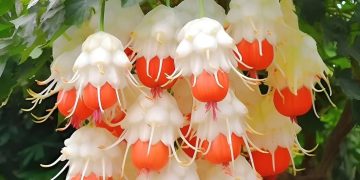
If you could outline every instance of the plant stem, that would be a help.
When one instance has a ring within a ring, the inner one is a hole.
[[[205,15],[205,13],[204,0],[198,0],[199,4],[199,15],[200,17],[204,17]]]
[[[104,31],[104,20],[105,10],[105,6],[106,0],[100,0],[101,13],[100,16],[100,31]]]
[[[317,171],[314,171],[318,174],[327,175],[328,178],[330,174],[337,156],[340,149],[340,145],[343,141],[347,135],[355,125],[352,119],[351,105],[349,99],[346,104],[343,112],[339,121],[336,126],[328,137],[326,142],[325,143],[323,155],[320,163],[317,168]]]
[[[166,6],[171,7],[171,3],[170,0],[166,0]]]

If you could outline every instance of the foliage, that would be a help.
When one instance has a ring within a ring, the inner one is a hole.
[[[65,138],[69,136],[72,130],[62,133],[55,133],[57,116],[52,116],[50,121],[40,125],[32,123],[30,114],[19,110],[31,105],[23,99],[27,96],[26,91],[29,87],[39,90],[33,80],[38,79],[45,79],[49,74],[49,65],[52,60],[51,49],[52,42],[64,32],[70,25],[79,25],[93,14],[97,0],[0,0],[0,107],[0,148],[0,179],[47,179],[59,169],[53,168],[45,171],[37,164],[50,162],[56,158]],[[316,105],[321,117],[319,121],[312,112],[305,116],[300,118],[299,122],[303,129],[303,143],[308,143],[305,137],[309,135],[319,143],[319,147],[316,152],[318,156],[312,159],[317,164],[321,158],[326,138],[332,131],[338,122],[346,102],[351,102],[353,123],[360,123],[360,6],[359,0],[301,0],[295,1],[301,29],[315,38],[318,44],[318,49],[325,62],[333,71],[333,76],[329,78],[333,88],[332,99],[338,108],[332,108],[324,94],[317,94]],[[360,146],[358,138],[360,133],[359,127],[355,127],[350,133],[342,144],[339,155],[336,160],[337,165],[332,172],[334,179],[360,179]],[[160,3],[167,3],[163,0],[121,0],[124,6],[130,6],[141,1],[143,10],[147,12]],[[34,113],[41,113],[55,102],[53,98],[43,103],[41,108],[37,108]],[[229,0],[217,0],[224,7],[228,7]],[[179,0],[171,0],[171,6],[179,4]],[[300,159],[299,164],[304,160]]]

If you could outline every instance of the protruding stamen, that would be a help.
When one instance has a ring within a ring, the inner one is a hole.
[[[249,123],[245,121],[245,124],[250,131],[251,132],[257,135],[264,135],[264,134],[259,132],[252,128],[250,124]]]
[[[189,126],[188,130],[184,136],[184,137],[188,137],[191,131],[192,126],[192,122],[190,120],[189,125]]]
[[[275,152],[269,152],[271,153],[272,167],[274,173],[276,169],[276,167],[274,166],[276,166],[275,162],[275,158],[276,154]]]
[[[218,76],[218,74],[216,73],[214,73],[215,80],[218,86],[222,88],[224,88],[219,81]]]
[[[54,76],[55,75],[50,75],[47,79],[42,81],[36,80],[34,81],[39,85],[43,85],[47,84],[55,79]]]
[[[35,123],[42,123],[46,121],[52,114],[57,108],[58,104],[57,102],[53,107],[53,108],[45,110],[48,112],[45,116],[39,116],[41,117],[34,115],[32,112],[31,115],[37,120],[32,121]]]
[[[129,41],[124,47],[124,49],[129,48],[133,41],[134,41],[134,36],[133,38],[134,34],[132,32],[131,34],[130,38],[131,37]]]
[[[337,107],[336,106],[331,99],[331,98],[326,90],[324,92],[328,100],[333,107]],[[319,82],[319,86],[324,89],[325,89],[323,85],[320,83]]]
[[[247,79],[245,80],[251,81],[247,83],[254,85],[258,85],[258,83],[253,83],[256,82],[262,82],[266,79],[254,79],[246,76],[239,72],[236,68],[235,66],[230,63],[229,64],[231,67],[236,73],[237,74],[242,78]]]
[[[84,87],[80,86],[79,91],[78,93],[77,91],[76,99],[71,111],[68,116],[65,117],[68,118],[72,116],[75,112],[78,105],[78,104],[80,97],[81,93],[82,95],[82,88]],[[81,82],[80,84],[82,84]]]
[[[73,172],[73,171],[75,168],[75,166],[70,166],[70,167],[66,176],[66,180],[70,180],[71,177],[70,177]]]
[[[161,39],[161,34],[162,33],[158,32],[156,34],[156,41],[161,44],[163,43]]]
[[[146,63],[146,75],[150,78],[152,78],[149,71],[150,67],[150,65],[149,65],[151,60],[153,59],[145,59]]]
[[[315,103],[315,98],[316,100],[315,95],[315,93],[313,93],[312,96],[312,103],[313,101],[312,105],[313,111],[316,117],[319,118],[320,118],[319,113],[318,115]]]
[[[175,67],[175,69],[171,75],[165,74],[168,79],[172,79],[169,77],[172,77],[178,73],[178,67]]]
[[[175,72],[171,75],[166,77],[169,79],[175,79],[181,76],[183,71],[184,70],[180,70],[179,72],[173,71]]]
[[[153,123],[151,126],[151,129],[149,141],[147,151],[147,156],[149,156],[151,147],[151,144],[152,142],[155,129],[155,125]]]
[[[161,74],[163,63],[164,60],[163,59],[159,59],[160,63],[159,64],[159,68],[156,79],[155,78],[155,82],[158,82],[159,79]]]
[[[103,75],[105,74],[105,73],[103,65],[98,63],[97,66],[98,70],[102,76]]]
[[[258,40],[259,52],[260,56],[263,56],[263,52],[262,41]]]
[[[70,162],[67,162],[59,172],[52,178],[50,179],[53,180],[54,180],[61,175],[70,164]]]
[[[294,158],[290,149],[290,147],[287,147],[287,150],[290,156],[292,167],[293,165],[294,172],[294,176],[296,176],[296,166],[294,160]]]
[[[206,59],[209,60],[210,60],[210,50],[208,49],[206,49],[205,53],[206,51]]]
[[[40,164],[40,166],[44,168],[48,168],[53,166],[56,165],[60,160],[61,162],[62,156],[59,156],[55,161],[49,164]]]
[[[106,180],[106,173],[105,160],[106,159],[102,158],[102,179],[105,180]]]
[[[70,80],[65,80],[67,79],[61,78],[61,80],[65,83],[66,83],[70,84],[75,82],[80,76],[79,72],[77,71],[76,71],[73,76]]]
[[[82,170],[81,180],[84,180],[85,176],[85,174],[87,170],[89,163],[90,160],[88,158],[87,160],[84,167],[83,172]]]
[[[301,147],[301,146],[296,136],[295,140],[297,147],[305,154],[309,156],[316,156],[313,154],[308,154],[312,152],[313,152],[317,149],[318,145],[318,143],[313,149],[307,150],[305,149]]]
[[[234,172],[235,168],[234,159],[235,159],[234,157],[234,153],[232,143],[231,131],[230,128],[229,121],[227,118],[225,119],[228,133],[228,137],[227,137],[229,148],[230,146],[231,159],[232,169]]]
[[[162,88],[166,87],[168,85],[173,82],[174,79],[168,79],[167,82],[160,86]]]
[[[246,134],[244,135],[247,140],[248,143],[256,150],[262,153],[268,153],[268,152],[263,150],[256,145],[250,140]]]
[[[125,167],[126,160],[128,152],[130,147],[130,143],[127,143],[127,145],[125,151],[124,158],[122,164],[121,173],[121,177],[124,177]]]
[[[174,157],[178,163],[182,165],[185,165],[188,164],[183,161],[181,161],[176,152],[175,148],[173,144],[171,144],[170,147],[173,153]]]
[[[187,146],[188,147],[195,151],[201,151],[199,150],[188,142],[182,133],[180,129],[178,129],[178,134],[179,132],[180,137],[182,140]]]
[[[255,169],[254,161],[253,158],[251,150],[247,140],[247,139],[246,135],[245,138],[243,137],[246,148],[248,152],[251,164],[253,169],[255,173],[257,173]]]
[[[233,52],[235,52],[236,56],[235,55],[235,60],[240,64],[248,69],[252,69],[254,68],[248,65],[243,62],[242,56],[238,49],[235,47],[232,48]],[[230,61],[229,63],[231,63]]]
[[[193,80],[192,87],[196,87],[195,86],[197,82],[197,76],[193,76]]]
[[[182,164],[184,166],[188,166],[192,164],[195,160],[197,156],[197,152],[199,151],[194,151],[194,153],[192,157],[188,163]],[[199,146],[199,138],[197,138],[196,141],[195,145],[196,147],[197,150]]]
[[[126,112],[125,109],[126,109],[127,105],[127,101],[126,100],[124,91],[121,91],[121,99],[123,103],[124,107],[124,109],[123,107],[124,111],[122,112]]]
[[[68,121],[68,122],[64,127],[55,129],[56,132],[57,130],[57,132],[66,130],[71,124],[71,120]]]
[[[249,18],[249,21],[253,29],[257,34],[258,30],[256,27],[254,22],[251,17],[247,17]]]
[[[114,91],[116,92],[116,95],[118,103],[119,106],[121,111],[125,112],[125,110],[123,106],[122,105],[119,94],[118,90]]]
[[[101,97],[101,87],[97,87],[97,98],[99,106],[100,111],[103,113],[104,111],[103,106],[102,108]]]

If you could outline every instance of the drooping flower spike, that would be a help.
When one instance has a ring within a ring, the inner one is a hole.
[[[248,136],[255,145],[260,148],[269,152],[267,153],[256,151],[254,160],[255,168],[262,168],[263,166],[258,165],[262,163],[267,159],[271,159],[271,160],[267,167],[273,167],[265,171],[268,172],[270,171],[274,174],[266,174],[266,176],[273,175],[277,174],[287,169],[287,168],[291,160],[295,174],[298,169],[296,169],[293,159],[293,150],[297,153],[299,151],[304,154],[312,156],[310,153],[316,149],[308,150],[303,149],[297,139],[297,135],[301,130],[300,126],[293,122],[288,120],[290,118],[280,114],[276,109],[273,104],[272,99],[273,94],[270,94],[262,99],[258,104],[253,106],[249,107],[249,117],[248,122],[256,131],[262,134],[249,133]],[[276,159],[281,157],[287,159]],[[276,165],[277,160],[279,164],[279,166]],[[290,158],[286,158],[287,155]],[[260,158],[260,162],[258,161]],[[278,167],[281,166],[282,168]]]
[[[331,104],[335,107],[330,98],[331,94],[332,94],[327,75],[331,73],[328,67],[326,66],[318,52],[315,40],[308,35],[300,31],[298,26],[293,27],[298,24],[291,23],[294,21],[298,21],[291,5],[291,1],[287,1],[282,3],[284,14],[293,14],[293,16],[286,17],[285,22],[290,24],[284,23],[279,27],[280,31],[278,48],[276,50],[276,54],[274,64],[268,68],[269,75],[266,84],[274,88],[276,92],[274,98],[274,102],[279,112],[285,115],[294,117],[305,114],[313,105],[315,114],[317,114],[313,103],[315,99],[313,92],[324,92]],[[305,104],[299,101],[290,102],[295,98],[306,100],[305,102],[310,102]],[[322,83],[322,79],[326,83],[330,92],[328,93],[325,87]],[[298,106],[295,102],[299,103],[303,105],[299,110]],[[288,110],[284,110],[283,106],[290,106]],[[321,89],[317,89],[315,85],[319,85]]]
[[[182,25],[184,25],[190,21],[199,18],[199,13],[200,15],[199,9],[202,9],[200,1],[188,0],[183,0],[182,2],[175,7],[174,8],[176,11],[178,19],[180,20]],[[224,8],[218,4],[215,0],[206,0],[206,3],[203,4],[203,12],[206,17],[213,19],[224,25],[226,23],[225,20],[226,16]]]
[[[177,18],[174,9],[163,5],[159,5],[151,11],[145,15],[132,34],[132,47],[135,54],[136,52],[135,61],[135,67],[140,81],[151,90],[153,97],[159,96],[163,89],[167,89],[171,88],[175,81],[171,81],[166,78],[166,75],[172,74],[175,69],[174,60],[175,49],[177,45],[176,34],[180,27],[180,23]]]
[[[57,93],[61,90],[67,90],[71,89],[73,85],[62,82],[66,79],[70,79],[73,75],[73,73],[71,69],[74,63],[74,59],[76,59],[76,57],[80,52],[80,47],[77,48],[70,52],[65,52],[55,59],[50,66],[51,74],[46,80],[42,81],[37,81],[37,85],[48,85],[44,90],[39,93],[36,93],[30,89],[27,90],[30,96],[27,100],[31,100],[33,104],[32,108],[22,110],[26,111],[30,111],[32,110],[45,99]],[[57,107],[56,105],[52,108],[51,108],[49,113],[42,117],[38,117],[33,115],[38,121],[33,121],[41,123],[45,121],[52,113]]]
[[[53,54],[54,60],[51,66],[51,75],[46,81],[38,81],[39,85],[49,84],[42,92],[38,93],[28,90],[31,97],[27,99],[32,101],[33,107],[23,110],[30,111],[35,108],[36,105],[42,102],[42,100],[54,94],[59,93],[58,97],[58,101],[53,108],[47,110],[48,113],[44,116],[40,117],[33,115],[39,124],[40,123],[48,119],[52,113],[60,105],[59,111],[62,115],[66,116],[70,115],[71,109],[75,109],[75,100],[72,96],[77,96],[73,83],[68,83],[74,74],[73,69],[74,62],[81,52],[81,45],[87,37],[97,31],[99,27],[98,16],[92,16],[90,20],[83,23],[80,27],[72,26],[61,36],[53,43]],[[130,33],[134,28],[139,20],[144,16],[139,5],[135,5],[130,7],[122,7],[120,2],[116,0],[108,0],[105,13],[105,17],[108,19],[117,19],[117,21],[105,21],[104,25],[107,31],[117,37],[123,42],[128,42],[130,38]],[[81,97],[77,103],[79,107],[75,111],[66,127],[72,124],[76,127],[79,127],[83,122],[83,121],[91,115],[93,110],[87,107],[87,103],[83,102]],[[96,12],[100,12],[100,7],[95,6]]]
[[[74,85],[70,83],[66,83],[65,81],[70,80],[73,75],[72,66],[73,66],[77,56],[81,53],[81,44],[92,31],[88,23],[85,23],[80,27],[71,26],[66,32],[66,36],[64,35],[58,38],[53,44],[53,54],[54,60],[50,67],[51,74],[46,80],[42,81],[36,81],[40,85],[48,85],[41,93],[36,93],[29,89],[28,92],[31,97],[27,98],[27,100],[31,100],[34,105],[30,108],[22,110],[26,111],[30,111],[32,110],[45,99],[59,92],[63,91],[67,91],[72,89]],[[33,121],[39,123],[46,121],[59,105],[60,101],[58,101],[53,108],[49,109],[47,114],[41,117],[33,115],[37,121]],[[58,99],[60,100],[64,98]]]
[[[71,137],[64,141],[65,146],[66,147],[62,148],[60,157],[54,162],[48,165],[40,165],[43,167],[51,167],[55,165],[61,161],[67,161],[66,165],[51,179],[55,179],[63,173],[68,166],[69,168],[66,179],[70,179],[79,175],[80,173],[82,179],[87,176],[91,176],[93,174],[98,177],[102,177],[102,179],[105,179],[113,177],[120,177],[122,171],[121,168],[121,163],[123,160],[124,146],[123,144],[117,145],[110,150],[105,151],[101,149],[105,147],[110,146],[116,139],[111,133],[106,130],[102,128],[90,127],[82,127],[73,133]]]

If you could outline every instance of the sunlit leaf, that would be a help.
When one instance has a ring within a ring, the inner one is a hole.
[[[64,2],[66,14],[65,15],[66,23],[70,25],[75,24],[80,24],[86,19],[90,18],[90,17],[92,13],[93,9],[99,2],[98,0],[67,0]]]
[[[352,79],[351,71],[349,70],[343,70],[345,71],[340,71],[336,74],[338,75],[336,79],[335,84],[341,88],[345,95],[351,99],[353,99],[360,100],[360,82],[356,80]]]

